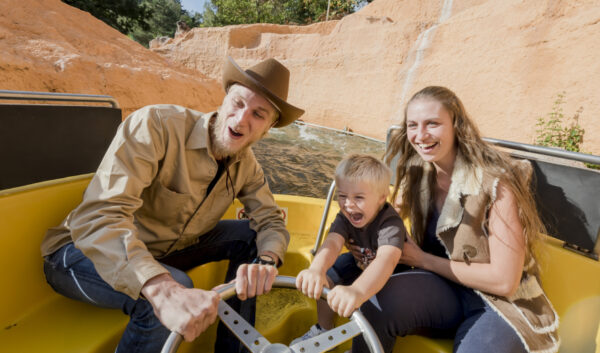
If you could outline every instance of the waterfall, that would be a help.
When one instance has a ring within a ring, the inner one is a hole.
[[[452,6],[453,0],[444,0],[442,10],[438,21],[432,26],[426,30],[420,33],[416,41],[415,59],[412,65],[407,72],[404,82],[402,90],[401,98],[399,102],[401,108],[399,109],[396,117],[392,117],[392,123],[399,123],[402,118],[403,107],[408,93],[411,88],[415,73],[423,60],[425,50],[428,49],[432,38],[439,24],[447,20],[451,15]]]

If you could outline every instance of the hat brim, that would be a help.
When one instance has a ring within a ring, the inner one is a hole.
[[[291,123],[301,116],[305,111],[288,103],[284,100],[280,98],[265,87],[261,83],[241,69],[229,55],[227,61],[226,61],[223,73],[223,87],[227,93],[229,86],[235,83],[241,84],[259,93],[269,100],[275,107],[279,111],[280,115],[278,120],[274,127],[283,127]]]

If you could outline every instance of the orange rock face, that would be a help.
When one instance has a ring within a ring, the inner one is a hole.
[[[600,73],[600,39],[600,4],[595,0],[522,1],[518,0],[376,0],[356,13],[341,20],[305,26],[287,26],[263,24],[193,29],[173,38],[153,42],[153,50],[148,50],[88,14],[56,0],[2,0],[0,4],[0,89],[106,94],[116,97],[126,114],[146,104],[175,103],[203,111],[215,109],[223,97],[220,81],[223,59],[230,54],[244,68],[268,57],[276,57],[291,69],[290,103],[306,108],[305,121],[356,132],[383,139],[388,125],[401,123],[404,105],[413,93],[427,85],[444,85],[456,91],[485,136],[529,143],[534,141],[537,118],[549,114],[558,93],[565,91],[564,116],[571,117],[581,108],[579,122],[586,131],[583,150],[600,155],[600,87],[595,81]]]
[[[341,20],[307,26],[246,25],[215,28],[195,29],[153,50],[169,59],[216,79],[220,76],[222,57],[231,55],[245,68],[268,56],[276,57],[291,69],[293,83],[290,92],[290,101],[306,109],[305,121],[337,128],[350,128],[355,132],[383,139],[388,125],[402,122],[404,105],[411,95],[428,84],[448,86],[460,96],[485,136],[529,143],[534,142],[537,118],[548,115],[558,94],[564,91],[566,103],[562,107],[565,118],[572,117],[581,106],[579,122],[586,131],[583,150],[600,155],[600,87],[594,80],[600,73],[600,39],[600,3],[592,0],[551,1],[437,0],[416,1],[377,0],[356,13]]]
[[[158,103],[182,104],[203,111],[209,111],[217,107],[224,94],[218,83],[195,71],[188,70],[168,62],[162,57],[150,51],[87,13],[56,0],[1,0],[0,5],[0,89],[11,90],[103,94],[114,96],[122,107],[124,116],[144,105]]]

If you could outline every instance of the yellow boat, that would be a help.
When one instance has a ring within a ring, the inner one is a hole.
[[[128,320],[120,311],[101,309],[60,296],[53,291],[44,279],[39,246],[46,229],[58,224],[81,200],[83,192],[91,178],[90,174],[68,176],[43,181],[23,179],[25,184],[0,190],[0,247],[5,255],[0,258],[3,286],[0,295],[0,352],[21,352],[74,353],[113,352]],[[576,245],[565,246],[566,241],[544,235],[538,256],[542,271],[543,285],[561,319],[560,332],[562,353],[600,353],[600,263],[598,259],[598,234],[590,249]],[[335,203],[329,204],[330,200],[288,195],[275,195],[276,202],[285,212],[287,226],[291,234],[291,240],[284,264],[279,270],[282,276],[294,276],[311,263],[313,251],[318,244],[317,237],[333,219],[338,209]],[[256,329],[266,340],[287,345],[292,339],[301,335],[316,321],[316,303],[293,289],[275,289],[258,299]],[[452,340],[431,339],[419,336],[408,336],[397,339],[394,352],[452,352]],[[199,267],[188,272],[196,287],[208,289],[220,284],[225,276],[226,262],[220,262]],[[212,352],[216,324],[192,343],[182,343],[177,352]],[[0,134],[1,159],[16,153],[9,143],[19,143],[22,132],[7,130],[12,124],[3,124]],[[223,218],[234,219],[240,214],[241,204],[236,200]],[[11,156],[18,168],[28,169],[30,162]],[[10,175],[15,164],[3,163],[1,175]],[[46,115],[51,106],[37,106],[33,109]],[[351,346],[347,341],[337,348],[336,352],[343,352]],[[600,174],[591,175],[591,185],[598,185]],[[0,92],[14,99],[26,99],[14,93]],[[117,108],[96,107],[105,118],[108,110]],[[588,190],[588,196],[598,196],[600,188]],[[600,200],[592,204],[592,212],[599,212]],[[18,109],[32,105],[10,104],[10,109]],[[46,101],[56,99],[44,94],[36,94]],[[120,122],[120,114],[114,114],[113,124]],[[582,180],[566,179],[566,183],[575,184]],[[0,119],[11,118],[5,113],[0,113]],[[0,177],[0,188],[4,187],[4,178]],[[338,325],[344,325],[347,320],[338,320]],[[89,136],[83,133],[82,140],[89,140]],[[64,95],[70,101],[75,95]],[[565,200],[572,201],[568,193]],[[50,159],[50,153],[42,157]],[[565,204],[560,213],[568,208]],[[95,101],[97,97],[86,96]],[[590,226],[599,228],[597,223]]]

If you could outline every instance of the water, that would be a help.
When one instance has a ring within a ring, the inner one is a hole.
[[[335,168],[341,159],[346,155],[354,153],[366,153],[381,159],[385,149],[385,144],[381,141],[376,141],[358,136],[354,136],[331,130],[299,124],[292,124],[284,128],[271,130],[268,135],[256,144],[253,149],[258,160],[263,168],[268,182],[273,193],[325,198],[334,175]]]

